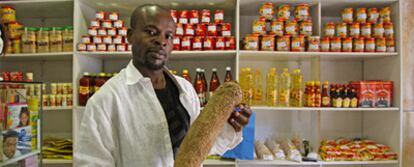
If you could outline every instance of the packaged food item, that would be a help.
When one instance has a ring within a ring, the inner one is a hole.
[[[101,38],[103,39],[102,40],[104,44],[112,44],[112,37],[110,36],[105,36]]]
[[[387,38],[386,41],[386,51],[389,52],[394,52],[396,51],[395,47],[395,43],[394,38]]]
[[[19,53],[23,52],[21,50],[21,40],[19,39],[14,39],[16,40],[12,40],[12,52],[15,53]]]
[[[270,2],[265,2],[267,3],[263,3],[259,10],[260,15],[264,17],[268,20],[272,20],[275,13],[273,4]]]
[[[180,50],[181,42],[181,41],[180,37],[176,36],[174,36],[173,41],[173,50]]]
[[[116,46],[116,50],[120,52],[124,52],[127,51],[128,46],[127,45],[126,43],[121,43],[123,44],[117,44]]]
[[[81,42],[84,44],[89,44],[93,41],[91,41],[91,37],[87,35],[85,35],[81,37]]]
[[[360,35],[360,23],[356,22],[354,22],[350,27],[350,31],[349,36],[356,38],[358,38]]]
[[[247,35],[244,39],[244,50],[259,50],[259,36],[254,34],[249,34],[251,35]]]
[[[330,37],[324,37],[321,42],[321,51],[324,52],[329,52],[330,50]]]
[[[110,52],[115,52],[116,50],[116,45],[114,44],[108,44],[107,47],[107,51]]]
[[[340,23],[337,23],[336,28],[336,32],[338,37],[344,38],[347,37],[347,24],[344,22]]]
[[[211,14],[210,10],[204,9],[201,11],[201,23],[210,23]]]
[[[49,52],[49,31],[52,29],[48,28],[43,28],[43,27],[38,30],[36,34],[37,39],[36,44],[37,42],[37,51],[38,53],[42,53]]]
[[[374,24],[378,22],[379,14],[378,10],[376,9],[378,8],[369,8],[368,11],[368,22]]]
[[[341,38],[339,37],[332,37],[330,40],[330,51],[333,52],[340,52],[341,50]]]
[[[384,29],[384,36],[387,38],[393,38],[394,36],[394,30],[393,23],[389,22],[388,23],[384,23],[383,25]]]
[[[199,11],[197,10],[191,10],[189,14],[189,24],[198,24],[199,22]]]
[[[280,145],[276,143],[276,141],[269,139],[267,139],[265,143],[265,144],[270,151],[271,151],[273,155],[276,160],[285,160],[286,158],[285,154],[281,148],[280,148],[281,146]]]
[[[108,35],[112,37],[116,36],[117,34],[117,28],[111,28],[107,29],[107,35]]]
[[[275,49],[275,37],[272,35],[266,35],[262,37],[261,42],[261,50],[266,51],[274,51]]]
[[[191,50],[191,43],[192,37],[187,36],[183,36],[185,37],[182,37],[181,44],[181,50]]]
[[[298,24],[296,20],[289,20],[291,21],[286,21],[285,31],[285,35],[289,35],[293,36],[298,35]]]
[[[373,37],[377,38],[382,37],[384,36],[384,32],[385,30],[382,23],[377,23],[376,25],[375,23]]]
[[[279,142],[281,145],[281,147],[286,154],[287,154],[286,159],[291,161],[298,162],[302,162],[302,157],[300,152],[295,145],[291,141],[287,139],[284,139]]]
[[[91,52],[95,52],[97,49],[96,50],[96,45],[94,44],[87,44],[87,51]]]
[[[224,10],[215,10],[214,18],[214,22],[217,24],[218,23],[223,23],[224,21]]]
[[[36,53],[36,36],[35,34],[37,30],[37,28],[29,27],[25,27],[22,36],[22,50],[21,48],[22,53]]]
[[[277,36],[283,36],[284,34],[284,22],[283,20],[279,20],[278,18],[278,20],[274,19],[271,24],[271,30],[269,34],[271,34]]]
[[[67,26],[65,27],[64,28],[64,29],[62,33],[62,50],[65,52],[69,52],[73,51],[73,26]]]
[[[228,50],[235,50],[236,46],[236,42],[234,37],[232,36],[228,37],[226,37],[226,45],[225,49]]]
[[[81,43],[77,45],[78,52],[79,51],[87,51],[87,44],[85,44]]]
[[[222,36],[226,37],[231,36],[231,24],[227,23],[223,23],[222,25],[221,23],[221,34],[220,32],[221,36]]]
[[[277,42],[276,47],[277,45],[277,51],[290,51],[291,44],[290,40],[291,36],[287,35],[283,35],[285,36],[277,37]]]
[[[224,50],[225,48],[225,37],[216,37],[215,40],[215,45],[214,49],[217,50]]]
[[[194,36],[195,34],[195,32],[192,24],[185,24],[184,28],[185,32],[184,35],[187,36]]]
[[[291,46],[291,51],[302,52],[305,50],[305,37],[302,35],[298,35],[300,36],[292,37]]]
[[[312,24],[311,20],[304,20],[306,21],[302,21],[300,24],[300,35],[309,36],[313,35],[312,34]]]
[[[367,13],[366,8],[357,8],[356,13],[356,22],[361,23],[365,23],[367,19]]]
[[[179,23],[177,23],[176,26],[176,32],[175,36],[184,36],[184,28],[183,24]]]
[[[102,22],[102,28],[113,28],[112,21],[110,20],[106,20]]]
[[[257,34],[264,35],[266,34],[266,21],[265,17],[261,17],[257,19],[253,22],[253,28],[252,26],[253,30],[253,34]]]
[[[98,27],[89,27],[88,31],[88,35],[93,36],[97,36],[98,34]]]
[[[102,43],[102,37],[100,36],[94,36],[93,39],[93,43],[98,44]]]
[[[118,31],[118,35],[126,37],[127,35],[128,28],[124,27],[123,28],[119,28]]]
[[[107,31],[106,28],[101,28],[99,29],[98,30],[98,36],[106,36],[107,35]]]
[[[213,47],[215,44],[215,38],[210,36],[208,36],[204,38],[203,46],[203,50],[212,50],[215,48]]]
[[[311,37],[307,37],[308,44],[307,51],[312,52],[319,52],[320,50],[320,37],[318,36],[309,36]],[[329,51],[329,48],[328,49]]]
[[[385,7],[381,9],[380,12],[380,23],[387,23],[391,22],[391,7]]]
[[[361,32],[361,36],[366,38],[371,37],[371,23],[364,23],[363,25],[362,23]]]
[[[98,20],[102,20],[100,21],[105,20],[107,19],[107,13],[103,11],[98,11],[97,13],[96,11],[95,18]]]
[[[254,145],[258,159],[263,160],[274,160],[274,158],[270,150],[265,146],[263,142],[259,141],[255,141]]]
[[[62,47],[63,39],[62,34],[63,28],[61,27],[53,27],[49,33],[50,47],[50,52],[62,52]]]
[[[123,37],[119,35],[114,37],[113,38],[113,44],[120,44],[124,43]]]
[[[193,37],[192,45],[192,49],[190,50],[202,50],[203,38],[204,37],[200,37],[196,36],[197,37]]]
[[[178,13],[178,11],[176,10],[170,10],[170,14],[173,19],[175,23],[177,23]]]
[[[362,37],[358,38],[354,38],[354,44],[353,51],[356,52],[363,52],[365,47],[364,46],[364,38]]]
[[[365,38],[365,52],[375,52],[375,38]]]
[[[102,51],[100,52],[107,51],[107,44],[101,43],[99,44],[97,44],[97,51]]]
[[[24,26],[20,23],[15,21],[13,22],[8,23],[8,31],[9,35],[8,33],[10,39],[20,39],[21,35],[22,35],[22,31],[21,31],[23,27]]]
[[[383,38],[376,38],[376,52],[386,52],[386,38],[382,37]]]
[[[345,8],[342,12],[342,22],[347,23],[352,23],[353,21],[353,8]]]
[[[326,24],[325,27],[325,37],[333,37],[335,34],[335,24],[331,22],[330,22]]]
[[[295,9],[295,17],[298,21],[302,21],[309,20],[310,16],[309,7],[309,5],[305,3],[303,3],[298,5],[297,5]]]
[[[119,13],[117,12],[109,12],[108,15],[108,19],[112,21],[116,21],[119,20]]]
[[[217,30],[217,25],[214,23],[209,23],[207,27],[207,35],[210,36],[216,36],[218,35]]]
[[[16,12],[15,8],[14,8],[10,6],[2,6],[0,9],[0,14],[2,23],[5,24],[12,22],[15,22],[16,20]]]
[[[347,37],[343,39],[342,46],[342,52],[352,52],[353,40],[353,38],[351,37]]]
[[[188,24],[188,19],[189,15],[188,10],[181,10],[179,13],[179,23],[184,24]]]
[[[282,20],[285,21],[289,20],[291,14],[290,9],[291,8],[290,5],[280,5],[279,7],[278,5],[277,14],[277,18]]]

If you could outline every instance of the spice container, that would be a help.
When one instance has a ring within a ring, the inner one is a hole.
[[[181,41],[180,37],[176,36],[174,36],[173,41],[173,50],[180,50],[181,42]]]
[[[352,52],[353,40],[353,38],[351,37],[347,37],[343,39],[342,46],[342,52]]]
[[[21,23],[17,22],[10,22],[8,25],[8,30],[10,39],[19,39],[21,38],[23,25]]]
[[[386,52],[386,40],[383,36],[382,38],[377,38],[376,41],[376,52]]]
[[[207,27],[207,35],[210,36],[217,36],[217,27],[215,23],[209,23]]]
[[[309,5],[305,3],[304,3],[297,5],[295,9],[295,18],[299,21],[304,21],[309,19],[310,18]]]
[[[291,51],[300,52],[306,51],[305,50],[305,37],[302,35],[298,35],[300,36],[292,37],[291,46]]]
[[[69,52],[73,51],[73,26],[67,26],[65,27],[64,28],[64,29],[62,33],[62,38],[63,42],[62,47],[63,45],[63,51],[65,52]]]
[[[225,49],[228,50],[234,50],[236,45],[235,39],[232,35],[231,37],[226,37],[226,45]]]
[[[378,8],[369,8],[368,11],[368,21],[369,23],[373,23],[373,24],[377,23],[379,17],[379,13],[377,9]]]
[[[324,52],[329,52],[330,50],[330,37],[324,37],[321,42],[321,51]]]
[[[0,14],[2,23],[5,24],[12,22],[15,22],[16,20],[16,12],[14,8],[10,6],[2,6],[0,9]]]
[[[265,17],[259,17],[261,18],[257,19],[253,22],[253,28],[252,26],[253,30],[253,34],[257,34],[264,35],[266,34],[266,22]]]
[[[225,23],[221,24],[221,36],[225,36],[226,37],[231,36],[231,25],[228,23]]]
[[[386,51],[389,52],[394,52],[396,51],[395,47],[395,43],[394,38],[389,38],[387,39],[386,40]]]
[[[249,34],[251,35],[247,35],[244,39],[244,50],[259,50],[259,36],[254,34]]]
[[[90,27],[88,30],[88,35],[93,36],[97,36],[98,34],[98,27]]]
[[[342,12],[342,22],[347,23],[352,23],[353,21],[353,8],[345,8]]]
[[[375,52],[375,38],[365,38],[365,52]],[[385,41],[384,43],[384,48],[385,46]]]
[[[224,21],[224,11],[222,10],[216,10],[214,16],[214,23],[223,23]]]
[[[285,21],[289,20],[291,14],[290,9],[290,5],[280,5],[277,10],[277,18],[281,20]]]
[[[197,36],[193,38],[192,45],[192,49],[190,50],[202,50],[203,41],[203,37],[201,37]]]
[[[364,38],[362,37],[358,38],[354,38],[354,44],[353,51],[356,52],[363,52],[364,50]]]
[[[177,10],[170,10],[170,14],[173,19],[176,24],[177,22],[178,14]]]
[[[356,22],[361,23],[365,23],[367,19],[367,15],[366,8],[358,8],[356,11]]]
[[[184,35],[187,36],[194,36],[195,32],[194,31],[193,25],[191,24],[186,24],[184,27],[185,32]]]
[[[201,23],[210,23],[211,14],[210,10],[204,9],[201,11]]]
[[[279,36],[283,36],[284,34],[284,21],[282,20],[273,20],[271,24],[271,29],[270,34],[272,35]]]
[[[325,37],[333,37],[335,34],[335,24],[331,22],[330,22],[326,24],[325,27]]]
[[[261,50],[264,51],[274,51],[275,47],[275,37],[272,35],[264,35],[261,40]]]
[[[371,37],[371,28],[372,30],[371,25],[371,23],[364,23],[363,25],[362,23],[361,32],[361,36],[364,37]]]
[[[179,16],[179,23],[184,24],[188,24],[188,19],[189,15],[188,10],[182,10],[178,13],[180,13]]]
[[[385,7],[381,9],[380,12],[380,22],[383,23],[387,23],[391,22],[391,8],[389,7]]]
[[[347,37],[347,24],[343,22],[344,23],[337,23],[336,28],[337,36],[343,38]]]
[[[290,51],[291,45],[290,38],[292,37],[288,35],[283,35],[285,36],[277,37],[277,42],[276,47],[277,45],[277,51]]]
[[[356,38],[358,38],[360,35],[360,24],[358,22],[354,22],[350,27],[350,31],[349,36]]]
[[[291,20],[286,22],[285,33],[286,35],[290,35],[293,36],[298,35],[298,24],[296,20]]]
[[[307,37],[308,44],[307,47],[307,51],[312,52],[319,52],[320,50],[320,37],[318,36],[309,36],[311,37]]]
[[[375,24],[374,28],[373,37],[377,38],[385,36],[384,35],[384,28],[382,23],[378,23],[376,24]]]
[[[182,37],[181,44],[181,50],[191,50],[191,41],[192,37],[186,36],[184,37]]]
[[[270,2],[266,2],[268,3],[264,3],[260,8],[259,11],[260,15],[264,17],[268,20],[272,20],[273,18],[274,13],[275,13],[273,4]]]
[[[302,21],[300,24],[300,35],[309,36],[313,35],[312,34],[312,22],[309,20],[304,20],[306,21]]]
[[[216,37],[215,40],[215,45],[214,49],[217,50],[224,50],[225,48],[225,37]]]
[[[191,10],[189,16],[189,20],[190,24],[198,24],[199,22],[199,14],[198,10]]]
[[[23,52],[21,50],[21,40],[19,39],[14,39],[16,40],[12,40],[12,52],[15,53],[19,53]]]
[[[210,36],[208,36],[204,38],[203,45],[203,50],[212,50],[215,48],[213,47],[215,44],[215,38]]]
[[[394,30],[393,23],[389,22],[388,23],[384,23],[383,25],[384,29],[384,36],[387,38],[393,38],[394,36]]]
[[[340,52],[341,50],[341,38],[339,37],[332,37],[330,40],[330,51],[333,52]]]
[[[176,32],[175,36],[183,36],[184,34],[184,28],[183,24],[179,23],[177,23],[176,26]]]
[[[36,53],[36,37],[35,33],[37,30],[36,28],[30,27],[25,27],[22,36],[22,50],[21,48],[22,53]]]
[[[49,33],[51,29],[49,28],[40,28],[38,32],[37,30],[37,37],[36,35],[37,43],[37,51],[38,53],[42,53],[49,52]]]

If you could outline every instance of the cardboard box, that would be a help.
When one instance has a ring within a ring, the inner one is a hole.
[[[14,104],[6,104],[6,108],[7,110],[5,118],[6,118],[6,124],[5,129],[12,129],[20,127],[30,126],[30,113],[28,109],[28,107],[26,103],[16,103]]]
[[[2,161],[6,161],[6,160],[20,156],[21,156],[21,152],[17,149],[18,143],[18,137],[19,133],[17,131],[10,129],[11,130],[4,131],[3,134],[3,140],[2,144],[3,144],[2,150],[3,152],[2,157]]]

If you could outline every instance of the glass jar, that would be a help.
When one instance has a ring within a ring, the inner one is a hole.
[[[38,30],[36,34],[37,44],[37,51],[38,53],[42,53],[49,52],[49,43],[50,45],[49,36],[50,28],[43,28],[43,27]]]
[[[296,5],[295,12],[295,18],[299,21],[304,21],[309,19],[310,15],[309,9],[309,5],[305,3],[301,4],[300,3],[297,7]]]
[[[63,45],[63,51],[65,52],[69,52],[73,51],[73,26],[67,26],[65,27],[64,28],[64,29],[62,33],[62,38],[63,42],[62,47]]]
[[[363,37],[367,37],[365,38],[371,37],[371,28],[372,30],[371,25],[371,23],[364,23],[363,25],[362,23],[361,30],[361,36]]]
[[[289,20],[291,21],[287,21],[285,27],[285,35],[289,35],[294,36],[298,35],[298,25],[297,20]]]
[[[349,32],[349,36],[356,38],[358,38],[360,35],[360,23],[356,22],[355,22],[351,24]]]
[[[342,38],[348,37],[347,36],[347,25],[344,21],[343,23],[337,23],[336,28],[337,36],[341,37]]]
[[[335,24],[332,22],[330,22],[326,24],[325,27],[325,37],[333,37],[335,34]]]
[[[373,23],[373,24],[377,23],[379,16],[378,9],[376,8],[369,8],[368,11],[368,22]]]
[[[260,8],[259,11],[260,15],[265,17],[268,21],[269,20],[273,19],[274,13],[274,7],[272,3],[270,2],[266,2],[268,3],[264,3]]]
[[[22,47],[21,49],[22,53],[36,53],[36,36],[35,32],[37,31],[37,28],[31,27],[25,27],[22,36]]]
[[[23,26],[21,23],[17,22],[10,22],[8,25],[8,31],[10,39],[20,39],[21,37],[22,30]]]
[[[62,34],[63,28],[61,27],[53,27],[49,34],[50,44],[50,52],[62,52]]]
[[[313,35],[312,34],[312,24],[311,20],[307,20],[300,23],[300,35],[309,36]]]
[[[14,22],[16,21],[16,11],[13,7],[9,6],[3,6],[2,8],[1,6],[0,13],[1,19],[3,24],[7,23]]]
[[[289,20],[291,14],[290,9],[290,5],[280,5],[277,9],[277,18],[282,20],[285,21]]]
[[[386,23],[391,22],[391,8],[389,7],[385,7],[381,9],[380,12],[380,22],[382,23]]]
[[[375,47],[376,49],[375,45],[376,43],[375,38],[365,38],[365,52],[375,52]],[[384,43],[384,49],[385,47],[385,41]]]
[[[290,41],[291,36],[287,35],[283,36],[277,38],[277,42],[276,47],[277,45],[277,51],[290,51],[291,42]]]
[[[352,23],[353,21],[353,8],[345,8],[342,12],[342,21],[345,23]]]
[[[393,38],[394,36],[394,30],[393,23],[389,22],[388,23],[384,23],[383,25],[384,31],[384,36],[387,38]]]
[[[321,42],[321,51],[324,52],[329,52],[330,50],[330,37],[324,37]]]
[[[367,15],[366,8],[358,8],[356,11],[356,22],[361,23],[365,23],[367,19]]]
[[[271,24],[271,29],[270,33],[271,35],[282,36],[284,35],[284,21],[282,20],[278,20],[274,19]]]

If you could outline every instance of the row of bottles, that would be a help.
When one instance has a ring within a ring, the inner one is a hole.
[[[82,77],[79,81],[79,101],[78,101],[80,106],[85,106],[90,97],[100,89],[105,83],[108,80],[112,77],[116,75],[117,73],[112,74],[108,73],[106,73],[92,74],[88,72],[84,72]]]
[[[310,81],[306,83],[305,94],[305,102],[304,107],[323,107],[350,108],[354,108],[358,107],[358,100],[357,93],[356,89],[349,85],[331,84],[330,86],[328,81],[325,81],[322,86],[322,93],[321,90],[321,86],[319,81]]]

